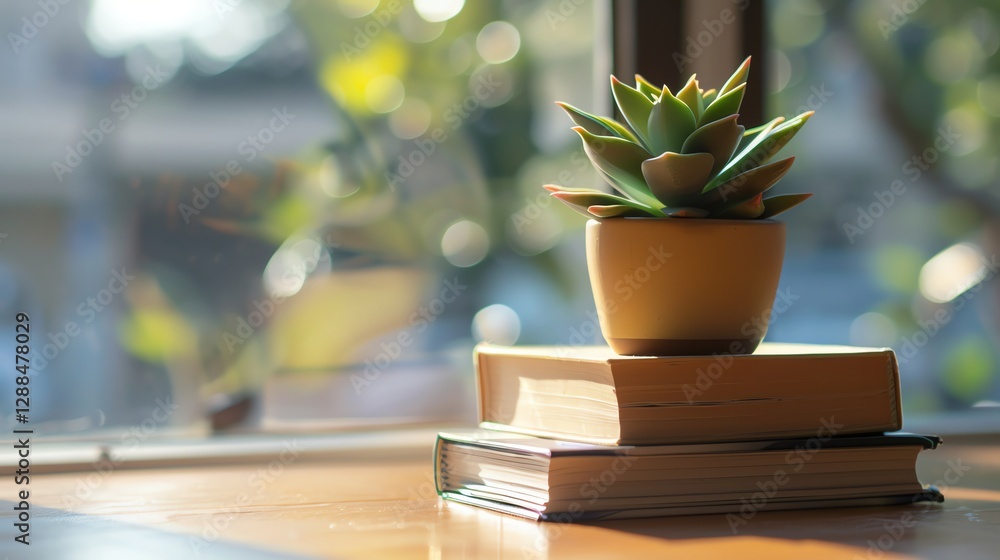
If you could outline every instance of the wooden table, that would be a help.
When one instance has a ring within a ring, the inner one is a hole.
[[[415,445],[372,456],[370,452],[327,455],[279,453],[240,464],[159,468],[119,468],[103,474],[94,470],[32,475],[31,549],[13,542],[13,482],[6,472],[0,487],[0,498],[7,500],[0,511],[0,558],[276,558],[299,557],[350,558],[574,558],[766,558],[770,559],[871,558],[1000,558],[1000,440],[951,440],[935,451],[922,454],[918,469],[923,482],[938,482],[948,501],[940,505],[760,513],[734,535],[723,515],[608,522],[586,525],[542,524],[438,500],[431,477],[431,433],[414,432]]]

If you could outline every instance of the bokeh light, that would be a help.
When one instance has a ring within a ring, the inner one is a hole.
[[[512,308],[501,304],[493,304],[482,309],[475,314],[472,323],[473,336],[477,342],[486,342],[499,345],[513,345],[519,337],[521,328],[519,316]]]
[[[351,18],[360,18],[366,16],[374,11],[379,4],[379,0],[337,0],[337,4],[341,12],[345,15]]]
[[[304,285],[306,280],[311,274],[319,272],[328,272],[331,268],[331,262],[328,255],[320,242],[310,238],[290,240],[285,243],[275,252],[266,266],[263,275],[263,286],[271,298],[285,298],[293,296],[299,292]]]
[[[935,40],[928,48],[925,59],[925,63],[928,74],[937,81],[944,84],[957,82],[968,77],[978,70],[984,59],[982,51],[974,36],[967,32],[950,32]]]
[[[517,29],[509,23],[504,21],[495,21],[485,25],[478,35],[476,41],[477,51],[484,61],[493,64],[500,64],[513,58],[519,51],[521,42],[520,35]]]
[[[889,347],[898,340],[898,333],[895,323],[887,316],[878,312],[867,312],[854,319],[851,323],[849,331],[849,339],[851,344],[859,346],[878,347]]]
[[[421,99],[413,97],[408,97],[403,102],[389,117],[389,126],[395,136],[402,139],[414,139],[424,134],[429,129],[432,118],[431,109],[429,105]]]
[[[774,39],[780,47],[802,47],[814,42],[823,34],[825,26],[825,17],[821,6],[814,0],[782,0],[773,12],[774,23],[771,29]]]
[[[428,22],[439,22],[446,21],[454,17],[460,13],[465,4],[464,0],[414,0],[413,4],[415,9],[420,16]]]
[[[467,268],[475,265],[482,261],[488,252],[490,244],[488,233],[482,226],[475,222],[468,220],[460,220],[449,226],[445,231],[441,240],[441,247],[442,253],[448,262],[457,267]]]
[[[979,248],[970,243],[959,243],[942,251],[926,262],[920,271],[919,282],[920,293],[931,302],[944,303],[953,300],[984,279],[988,272],[984,264],[984,256]]]

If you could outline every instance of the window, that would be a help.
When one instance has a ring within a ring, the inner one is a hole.
[[[209,426],[281,429],[473,418],[474,397],[469,354],[477,339],[506,343],[585,344],[601,340],[583,259],[582,219],[548,198],[541,184],[600,185],[555,99],[600,112],[610,109],[605,77],[612,66],[671,83],[695,70],[706,82],[719,81],[748,52],[756,56],[744,117],[750,120],[816,109],[817,115],[788,152],[801,157],[777,189],[818,195],[788,216],[790,236],[781,289],[788,304],[770,325],[769,340],[895,347],[901,359],[907,412],[933,412],[995,406],[998,396],[994,301],[997,150],[990,135],[1000,116],[1000,80],[990,67],[998,48],[997,9],[969,3],[720,0],[676,3],[497,0],[218,0],[88,0],[46,10],[35,4],[1,6],[9,47],[0,51],[0,64],[10,78],[0,85],[0,158],[6,173],[0,199],[0,320],[11,333],[17,311],[31,316],[33,421],[44,434],[100,433],[171,412],[155,430],[205,433]],[[14,423],[11,399],[0,399],[2,417]],[[10,356],[16,340],[6,335],[0,346]]]
[[[587,165],[573,157],[573,138],[553,99],[593,105],[595,19],[591,3],[439,0],[221,1],[94,1],[62,4],[51,14],[33,4],[1,7],[11,43],[0,56],[5,71],[0,146],[7,180],[0,194],[0,320],[10,327],[18,310],[32,317],[32,419],[41,434],[63,434],[133,425],[170,406],[170,418],[157,428],[201,432],[208,424],[253,426],[325,418],[397,421],[474,417],[469,351],[475,336],[507,341],[539,339],[585,292],[574,269],[575,250],[560,243],[571,212],[551,212],[539,186],[566,169],[582,182],[595,180]],[[3,416],[13,423],[12,403],[3,399]],[[13,337],[5,337],[5,355],[13,352]]]

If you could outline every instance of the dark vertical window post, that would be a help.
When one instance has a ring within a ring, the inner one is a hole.
[[[635,73],[641,74],[655,84],[681,85],[689,74],[711,68],[713,76],[730,72],[747,56],[753,56],[753,73],[742,107],[740,120],[747,128],[763,123],[764,85],[767,78],[767,67],[764,55],[765,35],[765,0],[606,0],[610,2],[612,58],[613,73],[629,83]],[[714,28],[724,34],[736,34],[724,38],[712,33]]]

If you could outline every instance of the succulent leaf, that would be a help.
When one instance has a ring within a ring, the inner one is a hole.
[[[679,152],[684,142],[696,128],[696,121],[694,115],[686,104],[674,96],[665,86],[661,95],[653,106],[649,116],[648,127],[652,152],[658,154],[669,152]]]
[[[708,153],[683,154],[668,152],[660,156],[643,161],[641,168],[644,178],[652,193],[659,201],[668,206],[679,206],[691,201],[690,199],[699,194],[706,181],[710,178],[714,160],[713,156]]]
[[[777,125],[785,121],[785,117],[779,116],[771,121],[749,129],[746,129],[744,133],[744,137],[748,137],[756,135],[765,129],[772,128]]]
[[[737,114],[705,125],[697,129],[687,138],[682,147],[682,153],[686,154],[707,152],[713,156],[714,160],[712,171],[713,175],[719,172],[733,154],[742,136],[744,129],[741,125],[736,124]]]
[[[557,102],[557,105],[564,109],[571,119],[577,125],[582,127],[592,134],[604,136],[609,134],[635,142],[639,142],[632,132],[618,122],[608,118],[594,115],[585,112],[567,103]]]
[[[796,158],[792,157],[752,169],[735,177],[723,184],[699,197],[697,206],[710,209],[713,215],[717,215],[746,201],[772,187],[790,168]]]
[[[655,214],[651,214],[643,210],[640,210],[630,206],[620,205],[595,205],[587,208],[589,213],[599,218],[626,217],[638,217],[663,216],[659,213]]]
[[[696,74],[692,74],[685,86],[675,96],[687,105],[694,115],[696,119],[699,119],[704,108],[702,95],[696,78]]]
[[[725,166],[705,188],[703,192],[709,191],[739,174],[758,166],[763,162],[757,160],[755,156],[758,152],[758,149],[763,143],[774,128],[783,121],[783,117],[779,117],[764,125],[763,129],[744,147]]]
[[[765,210],[762,198],[764,194],[760,193],[752,198],[733,207],[719,214],[718,218],[729,219],[754,219],[760,217]]]
[[[608,194],[603,191],[594,188],[578,187],[568,187],[552,184],[546,184],[542,187],[551,193],[561,192],[584,193],[599,193]]]
[[[662,91],[640,75],[635,73],[636,85],[636,89],[650,98],[651,101],[655,101],[659,96]]]
[[[702,96],[704,102],[706,106],[712,103],[717,97],[718,92],[715,88],[704,91]]]
[[[645,147],[649,147],[649,138],[647,130],[649,115],[653,107],[653,102],[646,95],[611,76],[612,90],[617,106],[627,122]]]
[[[746,83],[748,77],[751,60],[751,57],[747,57],[736,70],[719,91],[719,96],[722,96],[733,90],[741,84]]]
[[[746,85],[742,84],[736,88],[715,100],[707,106],[699,121],[700,124],[707,124],[734,114],[738,113],[743,99]]]
[[[810,192],[805,194],[790,194],[774,196],[763,200],[764,210],[762,214],[757,218],[761,219],[767,219],[786,211],[810,198],[812,195]]]
[[[657,208],[663,207],[651,193],[642,174],[642,162],[649,158],[650,154],[640,146],[625,139],[595,136],[582,127],[575,127],[572,129],[579,134],[584,142],[585,152],[592,163],[611,184],[625,195],[645,205]]]
[[[757,138],[735,157],[719,175],[719,184],[741,172],[743,172],[766,163],[786,145],[812,115],[812,110],[778,125],[766,132],[762,132]]]
[[[585,208],[596,205],[621,205],[630,206],[639,210],[642,210],[652,215],[657,215],[656,210],[629,199],[607,193],[594,189],[565,189],[556,185],[546,185],[545,188],[551,192],[553,197],[570,204]]]
[[[764,162],[768,161],[771,157],[777,153],[791,140],[814,113],[813,111],[808,111],[786,122],[782,123],[777,126],[768,134],[766,139],[758,146],[756,155]]]

